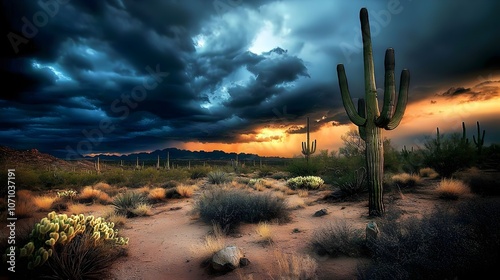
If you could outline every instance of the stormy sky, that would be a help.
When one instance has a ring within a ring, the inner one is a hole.
[[[486,143],[498,142],[500,135],[498,127],[500,96],[500,1],[432,0],[343,1],[321,0],[302,1],[194,0],[139,1],[135,0],[55,0],[25,1],[3,1],[3,53],[1,65],[3,87],[0,98],[0,144],[19,149],[36,149],[69,159],[79,154],[128,153],[173,147],[195,150],[219,150],[286,156],[300,155],[300,141],[305,141],[304,128],[306,117],[311,117],[311,137],[318,140],[318,149],[334,150],[341,145],[340,135],[352,128],[342,105],[336,71],[337,64],[345,64],[351,94],[354,99],[364,96],[362,48],[359,15],[360,8],[367,7],[370,19],[377,84],[382,94],[384,72],[383,58],[386,48],[394,47],[396,56],[396,80],[398,84],[401,70],[406,67],[411,73],[409,105],[401,126],[386,134],[397,145],[417,146],[438,127],[445,132],[456,131],[464,120],[472,136],[477,121],[487,130]]]

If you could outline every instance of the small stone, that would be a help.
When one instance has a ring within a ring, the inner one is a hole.
[[[326,209],[322,209],[320,210],[315,212],[313,216],[316,217],[318,217],[323,216],[328,214],[328,210]]]

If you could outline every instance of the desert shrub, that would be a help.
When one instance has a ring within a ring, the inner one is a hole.
[[[435,191],[437,192],[440,198],[447,199],[456,199],[469,193],[469,189],[467,185],[463,182],[461,180],[451,179],[447,179],[445,178],[440,181]]]
[[[399,156],[399,160],[401,163],[402,168],[401,168],[403,172],[410,173],[417,173],[421,167],[422,167],[424,162],[423,151],[419,149],[414,150],[413,147],[409,150],[407,150],[405,145],[404,148],[400,151]],[[396,173],[400,172],[400,170],[395,170],[392,172]]]
[[[114,224],[108,222],[101,218],[96,218],[92,216],[76,215],[68,216],[64,214],[58,214],[52,212],[35,224],[27,242],[17,253],[18,257],[17,270],[22,273],[25,279],[49,278],[54,279],[97,279],[103,276],[104,270],[111,265],[112,261],[124,253],[123,245],[128,244],[128,238],[120,237],[114,228]]]
[[[312,176],[319,175],[322,170],[320,163],[313,158],[315,157],[311,157],[308,163],[304,158],[297,158],[290,161],[286,167],[286,171],[292,176]]]
[[[262,178],[265,177],[270,176],[277,170],[271,166],[265,165],[261,166],[263,167],[259,167],[258,172],[257,171],[258,176]]]
[[[121,170],[113,170],[112,172],[108,172],[104,173],[104,180],[107,184],[119,186],[125,186],[127,182],[127,176],[125,171]]]
[[[96,243],[90,234],[76,236],[70,243],[55,250],[52,256],[47,263],[47,269],[45,269],[46,278],[55,279],[68,279],[72,280],[83,279],[93,279],[98,280],[107,278],[111,267],[116,260],[122,256],[126,255],[126,251],[122,248],[101,240]]]
[[[285,171],[278,171],[276,172],[275,172],[271,175],[269,176],[272,178],[278,180],[284,179],[288,179],[290,177],[290,173]]]
[[[362,255],[365,243],[363,232],[354,228],[344,220],[340,220],[335,223],[331,223],[324,227],[319,229],[314,232],[310,242],[312,249],[320,255],[327,255],[335,257],[340,256],[358,257]]]
[[[154,183],[155,183],[167,180],[183,181],[189,179],[190,175],[189,170],[185,169],[171,169],[166,172],[163,170],[156,171],[161,174],[160,175]]]
[[[334,185],[338,187],[338,191],[336,191],[336,196],[343,199],[356,196],[360,194],[364,193],[368,190],[367,185],[367,178],[366,169],[363,167],[357,169],[352,172],[350,172],[343,174],[338,174],[338,178],[334,180]]]
[[[227,232],[232,231],[242,222],[253,223],[257,223],[261,221],[270,221],[275,219],[279,221],[287,221],[289,218],[289,210],[284,200],[278,198],[270,194],[259,194],[251,193],[247,191],[239,189],[215,189],[205,192],[196,200],[194,208],[199,214],[201,219],[207,223],[216,223]]]
[[[470,144],[461,140],[461,136],[456,133],[455,134],[441,136],[439,141],[436,139],[428,139],[425,144],[425,150],[423,151],[424,163],[425,165],[434,169],[442,177],[450,178],[454,172],[470,167],[474,162],[475,158],[475,154]]]
[[[133,191],[129,191],[118,195],[113,198],[112,204],[117,214],[124,215],[129,218],[137,216],[134,210],[140,205],[146,203],[146,197],[142,194]]]
[[[464,171],[455,173],[453,177],[462,181],[470,187],[470,192],[481,195],[500,195],[500,186],[498,182],[500,182],[500,173],[495,173],[482,171],[476,168],[471,168]]]
[[[431,214],[421,219],[391,220],[378,221],[380,233],[375,242],[371,244],[372,260],[370,264],[358,267],[358,279],[453,279],[457,278],[466,279],[479,279],[496,272],[500,263],[500,240],[497,235],[500,230],[500,204],[498,200],[480,201],[470,200],[450,208],[438,207]]]
[[[166,181],[162,186],[162,188],[168,189],[175,188],[178,184],[179,186],[179,182],[174,180],[168,180],[170,181]]]
[[[209,167],[198,166],[196,167],[191,169],[190,172],[190,178],[193,179],[197,179],[206,177],[211,170],[211,168]]]
[[[286,181],[287,186],[293,190],[298,189],[318,189],[323,186],[324,182],[322,178],[317,176],[299,176],[297,177],[291,178]]]
[[[210,172],[207,174],[208,180],[208,182],[212,184],[221,184],[230,181],[230,179],[227,173],[223,171],[219,170],[214,171]]]

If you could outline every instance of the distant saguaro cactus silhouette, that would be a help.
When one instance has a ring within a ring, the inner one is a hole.
[[[309,162],[309,159],[310,155],[314,154],[316,150],[316,140],[314,140],[311,144],[310,141],[310,134],[309,117],[307,117],[306,130],[306,142],[302,142],[302,154],[304,154],[306,158],[307,162]]]

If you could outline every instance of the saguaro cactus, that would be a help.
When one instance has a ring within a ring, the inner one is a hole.
[[[473,139],[475,146],[476,144],[477,150],[478,155],[481,155],[482,151],[483,143],[484,145],[485,130],[483,130],[482,135],[481,137],[481,132],[480,128],[479,121],[477,121],[477,133],[478,131],[477,141],[476,138],[473,134]]]
[[[97,174],[100,174],[101,171],[100,166],[100,159],[101,158],[97,157],[97,161],[96,162],[95,167]]]
[[[302,153],[306,158],[307,162],[309,162],[309,159],[310,155],[314,154],[316,150],[316,140],[314,140],[311,144],[310,139],[310,132],[309,121],[309,117],[307,117],[306,132],[306,142],[302,142]]]
[[[382,129],[389,130],[395,129],[399,124],[405,112],[408,96],[408,92],[410,75],[408,70],[404,69],[401,74],[399,94],[397,104],[395,100],[396,90],[394,72],[395,64],[394,51],[391,47],[387,49],[385,55],[385,73],[384,96],[382,112],[379,112],[375,79],[371,39],[368,12],[366,8],[362,8],[360,12],[360,17],[363,46],[365,90],[365,99],[359,99],[357,112],[350,96],[344,65],[340,63],[337,67],[338,77],[342,99],[345,109],[350,120],[359,127],[360,134],[366,145],[366,160],[368,176],[369,192],[369,216],[381,216],[385,211],[383,200],[383,184],[382,186],[384,160],[383,157],[383,146]]]
[[[167,159],[166,166],[167,170],[170,170],[170,161],[169,152],[167,152]]]

